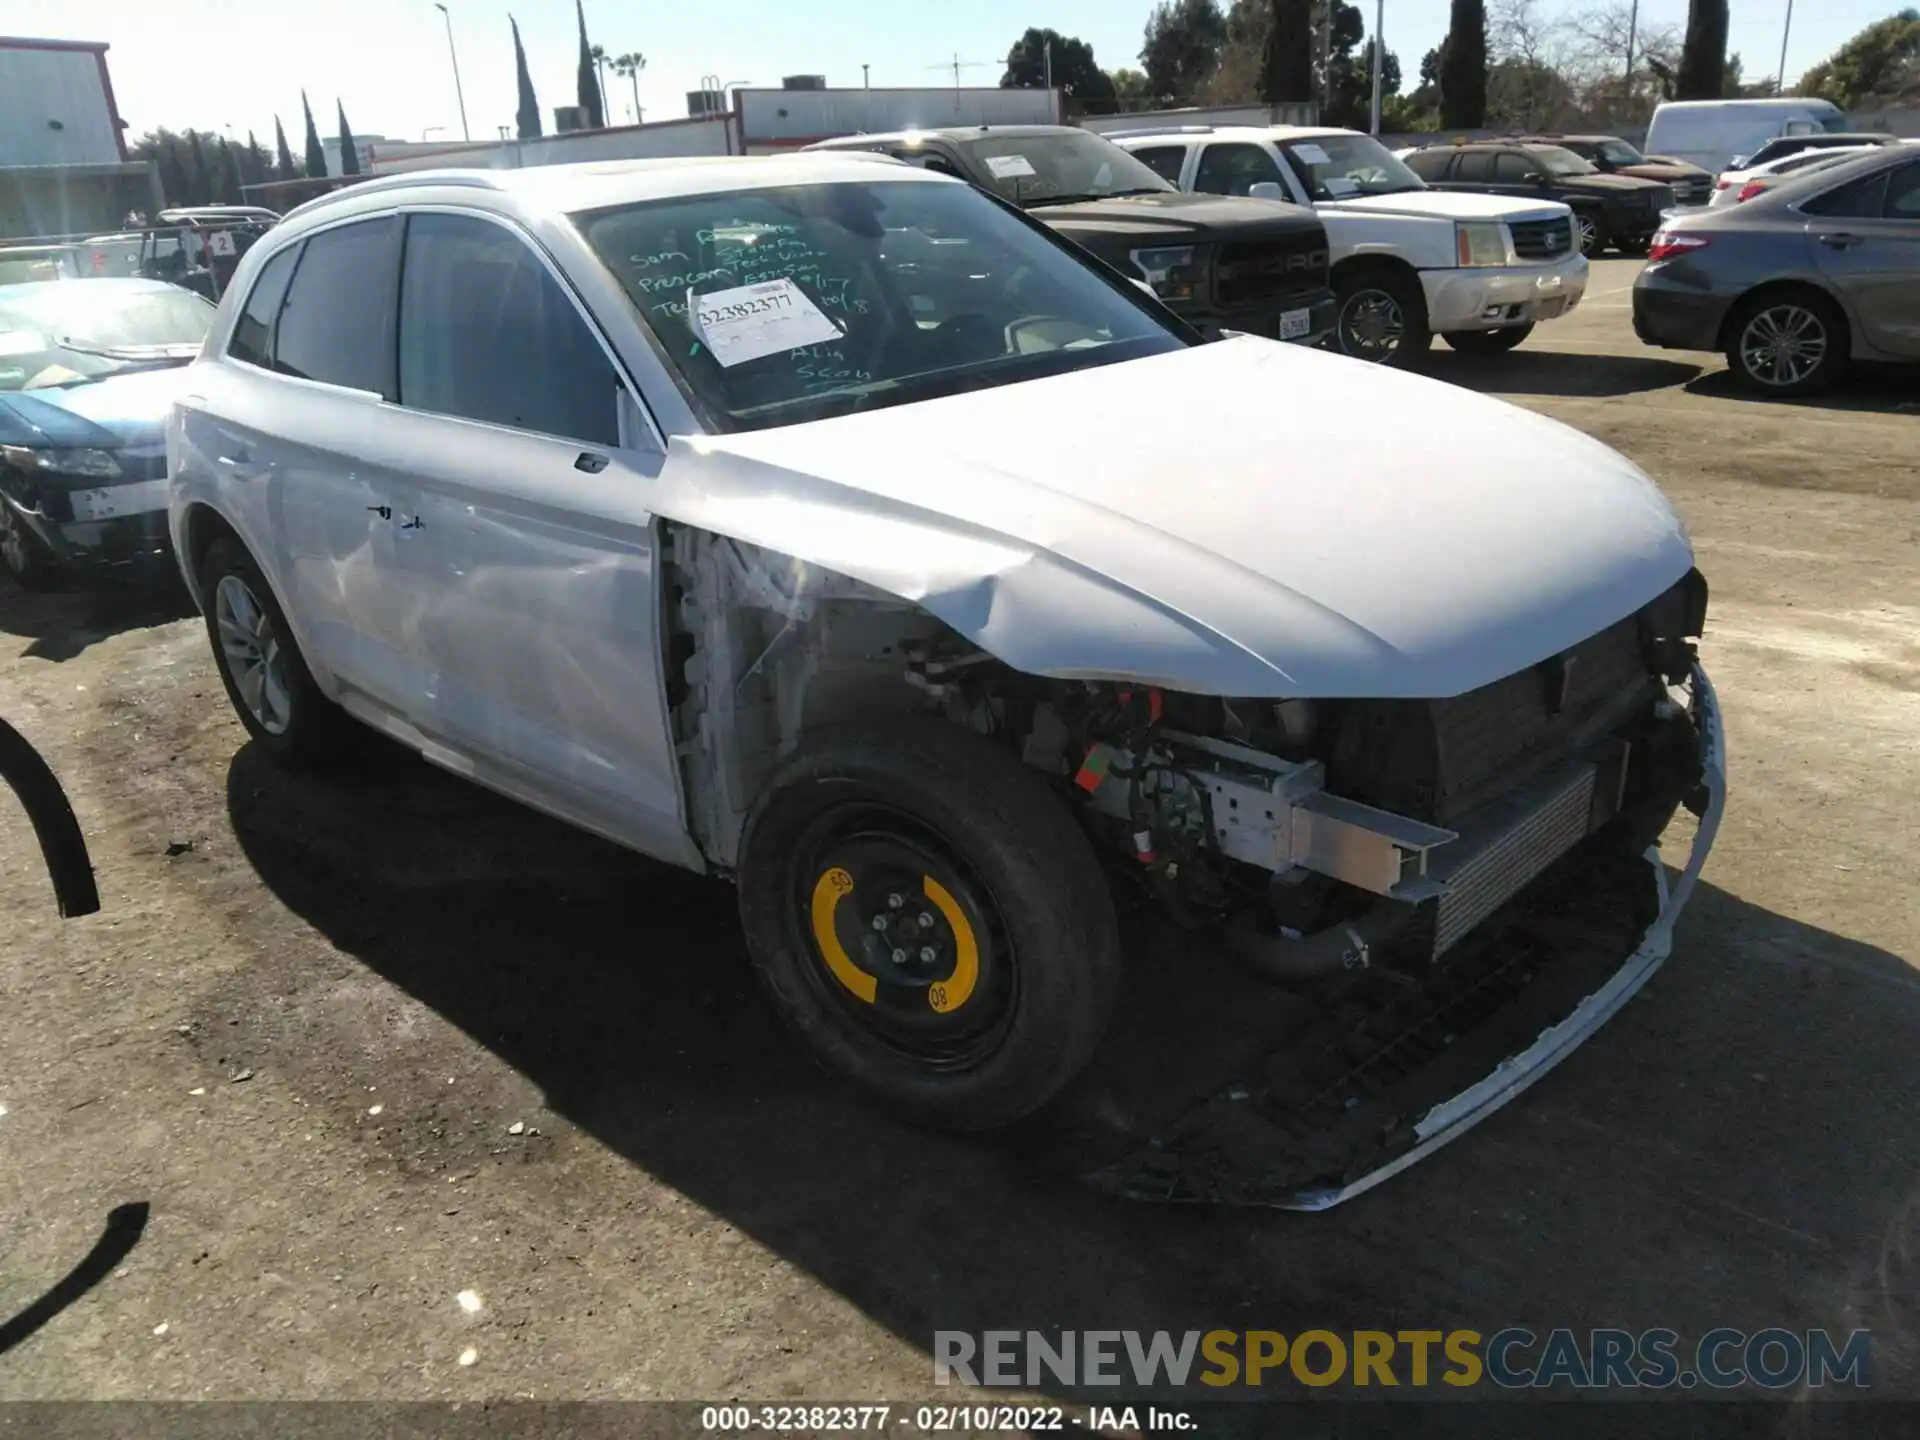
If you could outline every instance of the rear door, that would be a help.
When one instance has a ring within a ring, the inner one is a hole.
[[[1903,358],[1920,358],[1920,161],[1912,161],[1811,199],[1802,208],[1810,220],[1808,235],[1815,261],[1845,297],[1855,325],[1878,351]]]
[[[398,310],[398,401],[382,431],[382,472],[397,478],[390,495],[394,582],[386,586],[407,651],[419,659],[420,692],[411,705],[432,755],[542,807],[655,853],[681,857],[683,831],[662,678],[656,533],[650,502],[665,444],[619,372],[598,329],[544,253],[515,225],[481,214],[432,211],[408,215]]]

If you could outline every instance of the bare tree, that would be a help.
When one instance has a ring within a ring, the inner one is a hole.
[[[1635,124],[1645,122],[1656,99],[1668,98],[1681,47],[1679,29],[1671,24],[1635,26],[1635,7],[1626,0],[1611,0],[1575,13],[1566,22],[1571,41],[1567,57],[1567,73],[1580,95],[1583,108],[1597,119]],[[1628,55],[1634,58],[1634,72],[1630,77],[1626,72]]]
[[[1539,0],[1494,0],[1488,11],[1488,42],[1492,65],[1489,72],[1488,121],[1493,124],[1518,126],[1530,130],[1560,125],[1571,118],[1573,92],[1566,78],[1574,38],[1563,18],[1543,16]]]

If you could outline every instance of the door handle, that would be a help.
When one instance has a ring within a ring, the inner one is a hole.
[[[401,524],[398,528],[402,530],[416,531],[422,528],[421,516],[415,515]]]
[[[601,453],[583,451],[577,457],[574,463],[574,468],[585,473],[598,474],[605,470],[610,462],[609,457]]]
[[[1842,250],[1850,248],[1863,242],[1860,236],[1849,233],[1824,233],[1817,237],[1820,243],[1829,247]]]
[[[371,513],[378,515],[382,520],[391,520],[393,512],[390,506],[384,505],[370,505],[365,508]]]

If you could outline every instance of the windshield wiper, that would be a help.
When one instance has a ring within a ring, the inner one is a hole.
[[[1064,193],[1059,194],[1027,198],[1021,202],[1025,207],[1030,208],[1046,205],[1074,203],[1110,198],[1110,195],[1099,195],[1087,193]]]

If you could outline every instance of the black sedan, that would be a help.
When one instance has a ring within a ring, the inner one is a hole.
[[[1903,143],[1794,179],[1739,206],[1677,218],[1662,229],[1633,290],[1634,327],[1643,342],[1669,348],[1724,352],[1733,375],[1750,390],[1776,397],[1811,393],[1830,384],[1852,359],[1920,363],[1920,145]]]
[[[22,585],[45,589],[69,569],[111,568],[123,572],[163,574],[168,555],[165,423],[188,362],[197,354],[216,310],[192,291],[150,279],[108,279],[23,284],[0,289],[0,563]]]

